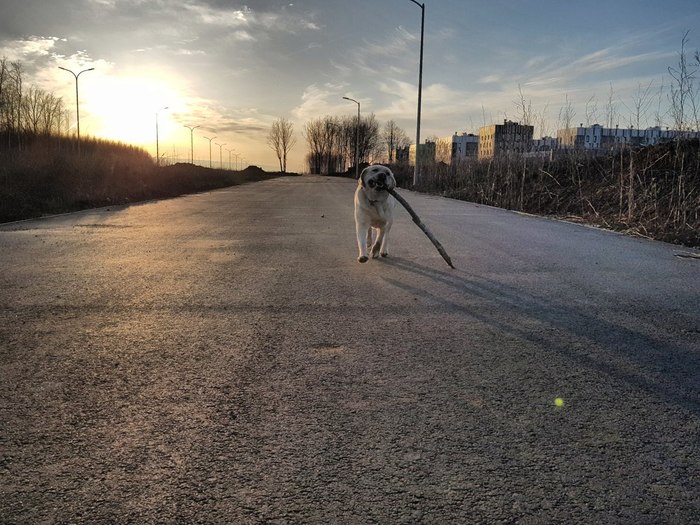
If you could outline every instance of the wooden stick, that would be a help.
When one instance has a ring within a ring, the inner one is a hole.
[[[423,231],[433,244],[443,258],[451,268],[455,268],[452,263],[450,258],[441,244],[434,236],[432,233],[402,196],[401,196],[393,189],[386,189],[407,211],[411,216],[415,224]]]

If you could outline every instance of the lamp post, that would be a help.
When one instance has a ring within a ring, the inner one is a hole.
[[[347,97],[342,97],[343,99],[351,101],[356,103],[358,107],[357,120],[356,133],[355,156],[355,165],[356,179],[360,180],[359,179],[359,142],[360,120],[360,102],[354,99]]]
[[[231,160],[231,156],[233,151],[234,150],[226,148],[227,151],[229,156],[229,160],[228,169],[230,170],[232,169]]]
[[[193,127],[185,125],[184,127],[188,128],[190,130],[191,134],[191,154],[190,163],[193,164],[194,164],[193,159],[193,130],[201,126],[197,125],[199,126],[193,126]]]
[[[72,70],[59,66],[59,69],[65,70],[72,74],[75,78],[76,102],[76,114],[77,128],[78,150],[78,155],[80,158],[80,150],[81,146],[80,131],[79,106],[79,97],[78,78],[81,74],[85,72],[94,70],[96,68],[91,68],[83,70],[76,74]]]
[[[158,167],[160,159],[159,152],[159,132],[158,113],[163,110],[167,110],[168,108],[169,107],[165,106],[156,111],[155,118],[156,116],[156,163]]]
[[[420,49],[419,72],[418,97],[417,116],[416,141],[416,160],[414,168],[414,172],[413,185],[416,186],[420,178],[419,157],[420,132],[421,114],[422,84],[423,58],[424,26],[425,4],[422,4],[415,0],[410,0],[421,8],[421,32]]]
[[[223,169],[222,154],[222,147],[227,144],[225,143],[221,144],[217,143],[214,144],[220,147],[220,169]]]
[[[212,141],[217,137],[215,136],[211,138],[206,137],[202,137],[209,141],[209,148],[210,164],[210,168],[212,168],[212,156],[211,151]]]

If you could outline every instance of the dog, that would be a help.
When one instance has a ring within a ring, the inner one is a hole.
[[[393,216],[396,200],[387,190],[396,188],[395,177],[389,168],[379,165],[371,165],[364,169],[360,175],[354,197],[354,212],[357,242],[359,253],[358,262],[363,263],[368,261],[368,249],[371,245],[371,258],[388,257],[388,235],[393,223]],[[372,243],[372,229],[377,233]]]

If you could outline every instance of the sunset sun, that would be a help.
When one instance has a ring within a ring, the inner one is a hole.
[[[156,113],[158,113],[159,140],[167,140],[178,126],[172,119],[173,112],[181,111],[185,104],[182,94],[162,80],[145,77],[110,77],[106,76],[97,79],[91,83],[89,89],[83,89],[81,96],[81,109],[85,111],[87,128],[90,134],[121,142],[139,145],[145,145],[155,142]]]

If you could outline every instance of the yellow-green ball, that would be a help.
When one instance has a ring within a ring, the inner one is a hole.
[[[557,398],[554,400],[554,404],[558,407],[563,407],[564,405],[564,400],[561,398]]]

